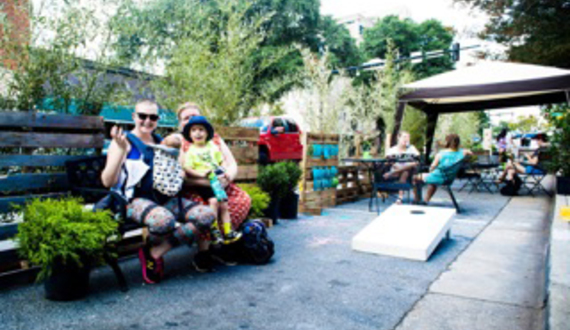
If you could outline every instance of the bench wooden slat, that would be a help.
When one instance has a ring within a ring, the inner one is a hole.
[[[258,157],[258,150],[257,146],[255,147],[230,146],[229,148],[238,164],[253,164],[257,163]]]
[[[253,165],[246,165],[238,166],[238,173],[236,178],[235,179],[236,181],[253,180],[257,179],[258,172],[258,168],[257,164]]]
[[[0,168],[12,166],[31,166],[36,167],[59,166],[64,166],[66,161],[79,160],[87,156],[73,156],[51,155],[0,155]]]
[[[67,175],[64,173],[41,173],[39,174],[23,174],[13,175],[0,179],[0,192],[14,193],[31,189],[43,189],[48,188],[54,191],[68,189],[69,185],[67,179]]]
[[[13,132],[0,132],[0,147],[27,147],[62,148],[103,148],[104,144],[104,133],[92,134],[74,134],[52,133]]]
[[[0,241],[1,241],[12,238],[17,234],[18,230],[18,223],[11,223],[9,224],[5,224],[0,226]]]
[[[34,112],[10,112],[2,111],[0,114],[0,128],[20,128],[24,127],[33,128],[41,128],[79,130],[104,130],[104,122],[102,117],[96,116],[67,115],[57,114],[50,114]]]
[[[224,140],[229,141],[236,140],[258,142],[260,133],[259,129],[253,128],[231,127],[223,126],[216,126],[215,129],[216,133],[221,136]]]
[[[0,198],[0,213],[7,213],[13,211],[13,205],[22,205],[36,198],[42,198],[40,199],[49,198],[60,198],[69,194],[65,193],[46,193],[48,194],[43,194],[27,195],[7,197]]]

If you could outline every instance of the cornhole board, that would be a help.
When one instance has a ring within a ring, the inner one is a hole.
[[[352,240],[352,250],[417,260],[426,261],[450,229],[456,209],[448,208],[407,205],[394,205],[390,207],[358,233]]]

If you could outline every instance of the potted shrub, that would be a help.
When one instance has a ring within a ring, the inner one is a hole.
[[[250,210],[248,215],[248,219],[258,219],[264,217],[264,212],[268,207],[270,203],[270,196],[265,192],[258,186],[254,184],[237,184],[244,192],[248,194],[251,199],[251,205]]]
[[[44,280],[46,298],[53,300],[72,300],[82,298],[88,293],[90,268],[103,262],[108,237],[118,234],[117,229],[118,225],[108,211],[101,211],[93,212],[84,208],[80,199],[70,198],[57,200],[53,199],[35,200],[21,208],[23,212],[23,222],[19,225],[17,239],[19,246],[19,254],[33,264],[41,267],[37,280]]]
[[[556,106],[546,112],[549,113],[549,121],[551,125],[555,129],[551,141],[549,152],[551,159],[548,165],[550,171],[557,174],[556,188],[558,194],[565,195],[570,195],[570,109],[565,106]]]
[[[282,199],[280,205],[280,217],[284,219],[297,219],[298,210],[299,196],[295,191],[297,187],[302,174],[302,172],[298,164],[293,162],[286,162],[284,163],[280,163],[284,170],[287,174],[287,191],[285,195]]]
[[[285,171],[283,163],[278,163],[261,167],[258,173],[257,184],[262,190],[268,193],[271,199],[269,206],[264,212],[265,216],[271,218],[275,224],[279,217],[279,208],[280,200],[286,195],[288,188],[288,175]]]

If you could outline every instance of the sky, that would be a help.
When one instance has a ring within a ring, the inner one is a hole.
[[[397,1],[391,0],[321,0],[321,13],[324,15],[332,15],[335,19],[354,14],[361,14],[367,17],[383,17],[392,14],[397,14],[401,16],[410,18],[417,22],[421,22],[433,18],[437,19],[447,26],[453,27],[456,33],[456,41],[460,43],[462,47],[466,46],[477,45],[481,46],[478,51],[490,48],[496,51],[499,46],[480,40],[475,35],[482,30],[488,18],[485,14],[479,11],[471,9],[459,4],[454,4],[452,0],[401,0]],[[462,54],[462,65],[474,60],[469,56],[463,56],[476,51]]]

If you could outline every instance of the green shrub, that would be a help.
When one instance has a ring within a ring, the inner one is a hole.
[[[37,199],[20,208],[24,214],[23,222],[18,226],[18,233],[16,237],[19,244],[19,254],[33,264],[41,267],[41,271],[38,276],[38,280],[42,279],[51,274],[52,266],[56,260],[60,260],[64,263],[72,262],[82,266],[81,256],[86,257],[95,264],[99,264],[103,261],[104,247],[109,237],[117,234],[117,223],[108,211],[93,212],[84,208],[80,199],[72,198],[58,200],[52,199],[41,200]]]
[[[268,206],[270,202],[270,198],[268,194],[255,184],[239,184],[238,186],[246,192],[250,196],[251,200],[251,207],[249,213],[248,218],[253,219],[260,218],[264,216],[263,212]]]
[[[293,162],[284,162],[282,166],[287,174],[288,180],[287,178],[288,186],[288,192],[293,192],[298,185],[300,179],[302,174],[302,171],[297,163]]]
[[[258,173],[257,184],[261,189],[269,194],[271,198],[283,198],[288,192],[289,185],[288,182],[288,173],[286,172],[285,163],[277,163],[275,164],[269,165],[261,167]]]

